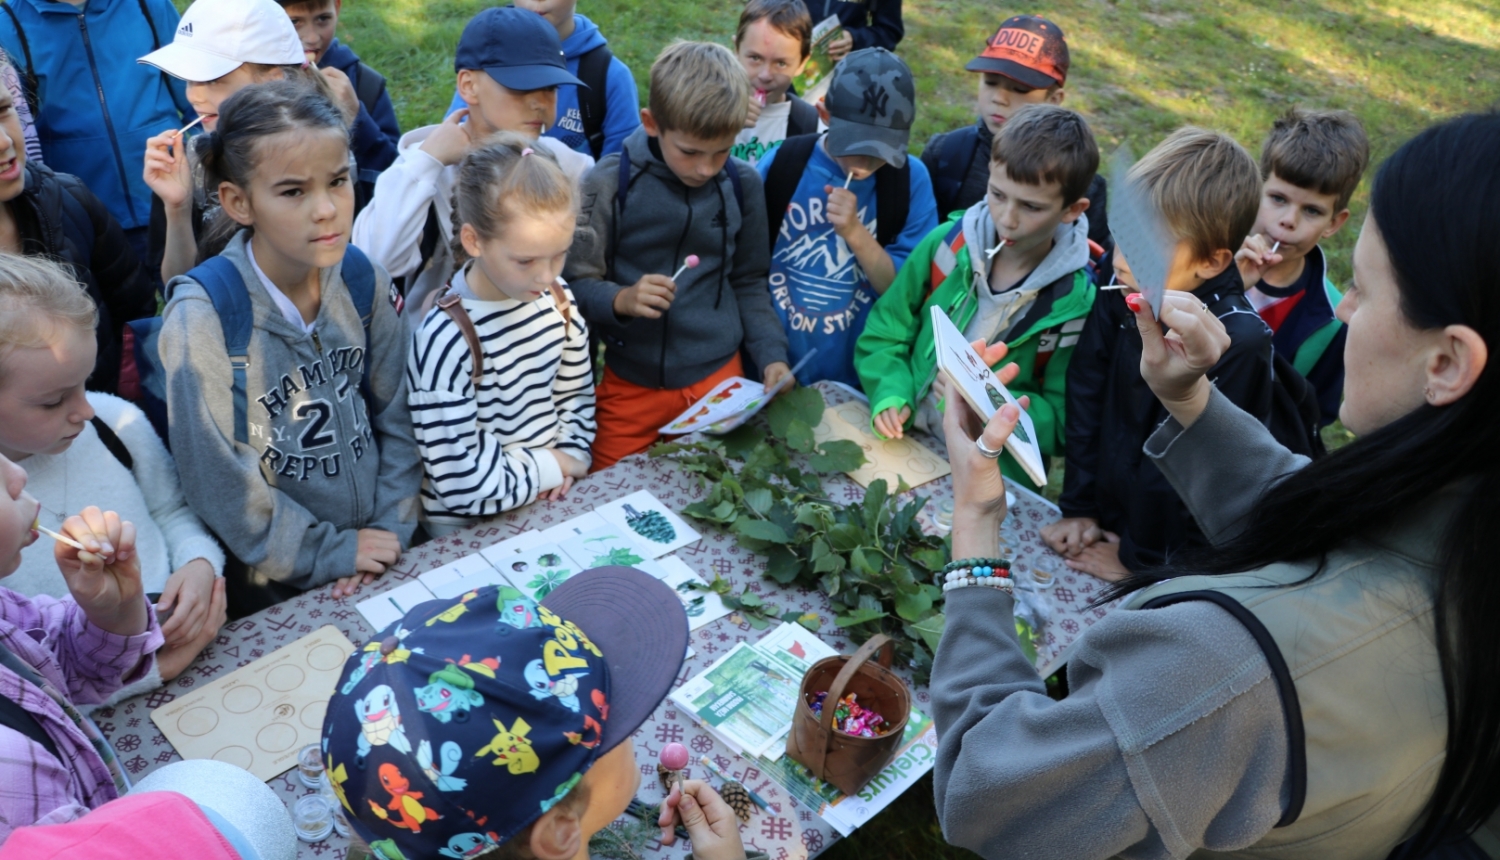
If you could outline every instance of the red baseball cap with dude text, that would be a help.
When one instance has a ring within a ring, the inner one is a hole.
[[[966,71],[1002,74],[1034,89],[1064,85],[1070,63],[1069,52],[1063,32],[1055,23],[1038,16],[1015,16],[1005,21],[988,42],[984,51],[966,66]]]

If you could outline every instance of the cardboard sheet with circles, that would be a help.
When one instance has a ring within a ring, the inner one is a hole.
[[[337,628],[329,624],[222,678],[151,712],[152,720],[184,759],[215,759],[242,767],[261,779],[269,780],[293,766],[299,749],[319,741],[325,710],[343,666],[355,647]]]

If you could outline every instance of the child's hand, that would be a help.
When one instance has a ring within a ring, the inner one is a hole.
[[[996,556],[999,551],[999,525],[1007,513],[1004,482],[996,461],[981,454],[977,443],[982,440],[988,449],[1000,450],[1020,420],[1020,410],[1010,404],[1002,405],[987,422],[976,413],[962,396],[943,387],[945,401],[943,426],[951,468],[955,510],[952,549],[955,558]],[[994,365],[1004,358],[1006,351],[1004,342],[986,346],[982,340],[971,344],[987,365]],[[997,375],[1003,385],[1013,381],[1020,372],[1015,362],[1001,368]],[[1024,396],[1017,401],[1023,409],[1029,406],[1029,398]]]
[[[149,620],[141,580],[139,557],[135,547],[136,535],[133,523],[121,521],[117,513],[90,506],[64,522],[60,531],[85,547],[82,551],[60,541],[55,544],[55,559],[74,599],[95,626],[114,634],[128,636],[145,632]]]
[[[540,493],[538,498],[553,501],[562,500],[576,480],[586,477],[589,468],[579,459],[554,448],[544,449],[551,453],[558,463],[564,475],[563,483],[559,486]]]
[[[215,576],[208,605],[207,619],[196,637],[191,638],[178,645],[167,645],[156,653],[158,673],[165,682],[179,676],[217,636],[227,620],[227,604],[225,594],[225,579]]]
[[[356,574],[337,579],[331,592],[335,598],[351,596],[363,585],[371,583],[399,558],[401,551],[399,539],[391,532],[378,529],[359,529],[358,534],[356,556]]]
[[[642,317],[650,319],[658,319],[668,310],[675,296],[676,284],[670,277],[657,274],[646,274],[634,285],[617,292],[613,305],[616,315],[623,317]]]
[[[688,830],[694,857],[698,860],[744,860],[746,855],[740,835],[738,819],[732,809],[711,786],[700,780],[689,780],[674,788],[662,805],[662,812],[658,822],[662,829],[661,843],[670,846],[676,842],[675,827],[677,820]]]
[[[887,439],[902,439],[904,433],[903,429],[905,422],[912,416],[912,411],[908,406],[903,406],[898,409],[893,407],[887,409],[878,414],[874,420],[875,430]]]
[[[1280,253],[1271,253],[1272,243],[1265,234],[1257,234],[1247,237],[1240,251],[1236,253],[1234,258],[1244,284],[1247,289],[1255,285],[1261,280],[1266,269],[1272,268],[1282,262],[1285,257]]]
[[[836,63],[840,61],[851,52],[854,44],[852,34],[845,30],[835,39],[830,42],[827,47],[828,54],[831,60]]]
[[[419,148],[445,165],[457,164],[464,156],[473,143],[472,134],[468,123],[462,122],[469,114],[469,108],[463,108],[453,113],[434,129]]]
[[[1180,291],[1168,291],[1163,300],[1161,322],[1153,318],[1150,304],[1139,293],[1128,296],[1125,301],[1134,313],[1142,341],[1141,375],[1160,402],[1184,428],[1190,426],[1205,410],[1212,387],[1206,375],[1231,346],[1231,340],[1222,322],[1193,294]],[[1164,333],[1163,323],[1171,330]]]
[[[204,625],[210,618],[210,605],[216,578],[212,567],[206,560],[199,558],[189,562],[174,572],[167,581],[157,606],[158,613],[171,612],[171,616],[161,625],[166,647],[178,646],[198,638]]]
[[[760,93],[758,98],[757,93],[752,92],[749,102],[749,110],[744,127],[748,129],[755,127],[762,112],[764,105],[761,99],[764,99],[764,93]]]
[[[1088,517],[1062,518],[1042,528],[1040,534],[1047,546],[1057,553],[1067,558],[1074,558],[1105,536],[1096,519]]]
[[[868,231],[858,218],[858,201],[855,193],[847,189],[825,184],[825,191],[828,195],[825,211],[828,222],[834,226],[835,232],[849,244],[853,243],[861,231],[868,235]]]
[[[1129,575],[1130,571],[1120,562],[1119,555],[1120,538],[1117,534],[1107,531],[1102,533],[1104,539],[1089,547],[1076,557],[1065,559],[1065,564],[1071,569],[1086,573],[1109,582],[1117,582]]]
[[[191,201],[192,181],[187,157],[177,130],[172,129],[147,139],[144,159],[143,178],[148,187],[161,198],[166,209],[177,209],[187,205]]]
[[[791,371],[786,362],[773,362],[765,367],[762,373],[762,385],[767,391],[775,388]],[[797,385],[794,378],[789,385],[793,386]]]
[[[334,97],[336,103],[344,114],[346,122],[352,124],[358,114],[360,105],[357,94],[352,83],[349,78],[342,70],[330,67],[319,69],[320,74],[325,78]]]

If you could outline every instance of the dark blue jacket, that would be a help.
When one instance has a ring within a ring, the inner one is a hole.
[[[185,96],[185,84],[139,62],[138,58],[171,41],[180,17],[170,0],[89,0],[82,9],[54,0],[8,0],[9,14],[0,14],[0,42],[23,74],[34,72],[38,82],[36,125],[46,162],[60,172],[76,175],[102,201],[124,230],[148,224],[151,194],[142,177],[146,138],[182,125],[195,116]]]
[[[905,34],[902,19],[901,0],[864,0],[860,2],[846,2],[842,0],[804,0],[804,5],[808,8],[814,25],[832,15],[837,14],[845,30],[853,38],[853,51],[871,47],[880,47],[894,51]]]
[[[77,177],[55,172],[45,165],[29,163],[25,165],[25,186],[21,194],[9,204],[20,234],[24,255],[48,258],[67,266],[93,299],[98,309],[96,366],[86,385],[89,390],[116,393],[121,360],[121,333],[126,322],[155,315],[157,307],[157,294],[119,225],[98,198]]]
[[[366,93],[361,91],[361,82],[366,71],[373,72],[353,51],[335,38],[319,63],[320,68],[335,68],[347,75],[361,97],[360,109],[351,129],[351,149],[358,166],[360,184],[367,186],[364,190],[372,195],[374,181],[397,157],[397,146],[401,133],[392,102],[383,81],[376,87],[366,87],[371,99],[366,102]]]
[[[1335,317],[1335,307],[1341,296],[1327,279],[1326,257],[1320,246],[1316,246],[1307,256],[1305,265],[1311,269],[1316,287],[1304,290],[1304,295],[1290,311],[1275,332],[1273,339],[1275,351],[1285,357],[1307,380],[1316,392],[1320,413],[1320,426],[1331,424],[1338,415],[1342,397],[1345,370],[1343,356],[1347,330]],[[1263,283],[1256,286],[1267,295],[1283,297],[1286,293]],[[1320,332],[1325,332],[1321,337],[1313,338]],[[1327,335],[1327,331],[1333,331],[1331,339]]]

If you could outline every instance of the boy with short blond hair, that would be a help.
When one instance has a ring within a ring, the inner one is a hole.
[[[708,43],[678,42],[665,49],[652,66],[648,108],[642,111],[642,128],[627,138],[621,153],[605,156],[584,180],[578,230],[564,272],[586,320],[605,344],[605,372],[596,392],[597,433],[593,450],[595,470],[645,450],[658,439],[658,429],[724,379],[759,375],[768,387],[788,373],[786,337],[772,308],[766,279],[769,265],[766,211],[760,177],[751,166],[729,155],[747,114],[751,83],[729,49]],[[700,265],[686,269],[679,282],[670,277],[693,254]],[[755,367],[742,365],[742,349]]]
[[[811,53],[812,21],[802,0],[749,0],[741,13],[734,41],[735,52],[751,79],[753,91],[746,127],[739,134],[732,154],[754,165],[769,150],[787,138],[817,132],[819,120],[816,108],[790,91],[793,79],[803,72]]]
[[[1318,243],[1336,234],[1349,219],[1348,205],[1369,162],[1369,142],[1357,118],[1348,111],[1293,108],[1276,121],[1263,146],[1260,165],[1265,186],[1255,228],[1236,257],[1249,300],[1274,333],[1273,346],[1309,381],[1317,395],[1321,425],[1331,423],[1338,413],[1343,388],[1345,327],[1334,315],[1342,296],[1328,279],[1326,258]]]
[[[1062,105],[1072,58],[1062,29],[1055,23],[1039,16],[1021,15],[1005,19],[978,55],[964,67],[978,77],[977,123],[932,136],[920,155],[931,176],[940,219],[946,219],[951,213],[965,210],[985,198],[989,179],[989,153],[1004,124],[1020,110],[1031,104]],[[1107,252],[1112,246],[1105,212],[1107,191],[1104,175],[1096,174],[1088,189],[1089,238]]]
[[[1171,485],[1142,452],[1146,438],[1168,415],[1140,375],[1142,341],[1124,294],[1113,291],[1101,294],[1086,321],[1067,373],[1066,473],[1060,504],[1064,518],[1042,530],[1043,539],[1074,568],[1109,580],[1164,564],[1178,551],[1207,541]],[[1259,172],[1253,158],[1228,135],[1189,127],[1174,133],[1134,165],[1129,175],[1160,213],[1164,229],[1176,242],[1164,288],[1193,293],[1223,322],[1232,343],[1207,376],[1233,403],[1265,423],[1271,422],[1273,389],[1271,332],[1247,301],[1233,257],[1254,224],[1262,190]],[[1134,292],[1138,288],[1127,257],[1117,248],[1113,256],[1117,278]]]
[[[336,35],[342,0],[277,0],[293,23],[310,62],[315,64],[329,82],[333,92],[342,102],[352,95],[358,107],[350,129],[350,147],[358,168],[357,205],[361,210],[373,194],[376,179],[396,158],[401,132],[384,77],[365,63],[346,45],[340,42]]]
[[[453,195],[461,159],[497,131],[517,131],[553,153],[566,174],[578,182],[593,164],[593,159],[541,134],[554,121],[559,87],[580,82],[567,69],[556,30],[538,14],[511,6],[481,10],[466,26],[457,45],[455,60],[458,90],[467,107],[447,117],[442,123],[417,129],[402,136],[396,161],[377,179],[374,199],[355,219],[351,241],[388,271],[392,278],[391,300],[413,330],[420,324],[431,301],[448,282],[453,272]]]
[[[855,365],[870,402],[874,430],[886,438],[899,438],[911,424],[941,435],[941,403],[931,386],[936,374],[930,307],[941,307],[969,341],[1005,342],[1009,350],[1003,363],[1017,363],[1022,371],[1009,386],[1018,397],[1025,393],[1044,457],[1062,454],[1066,379],[1070,357],[1097,292],[1089,268],[1087,188],[1099,165],[1099,151],[1087,123],[1074,111],[1051,105],[1036,105],[1018,112],[995,139],[990,157],[990,194],[928,234],[908,259],[889,290],[876,303],[856,346]],[[1026,473],[1007,451],[1000,462],[1005,477],[1022,482]]]

